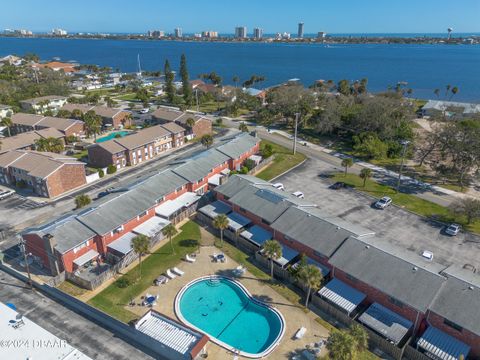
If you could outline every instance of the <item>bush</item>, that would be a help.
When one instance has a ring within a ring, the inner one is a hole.
[[[107,168],[107,174],[114,174],[117,170],[116,166],[112,165],[109,165]]]
[[[72,144],[78,141],[78,138],[73,135],[69,135],[71,136],[66,137],[66,141],[68,144]]]
[[[273,154],[273,148],[271,144],[265,144],[265,145],[261,151],[261,154],[264,158],[268,158],[272,156]]]
[[[104,171],[102,170],[104,169],[98,169],[98,173],[100,178],[103,178],[105,175]]]
[[[127,277],[123,276],[125,277],[122,277],[116,281],[115,280],[115,285],[119,288],[125,288],[131,285],[131,281]]]
[[[254,161],[251,159],[246,159],[243,164],[243,166],[247,168],[248,170],[249,171],[253,169],[256,165],[255,161]]]
[[[84,194],[80,195],[79,195],[75,198],[75,202],[77,209],[83,208],[91,203],[91,200],[89,196]]]
[[[388,145],[380,139],[379,139],[378,135],[374,133],[364,132],[357,136],[353,136],[354,145],[353,148],[358,155],[370,159],[383,159],[387,157]]]
[[[243,166],[240,171],[241,174],[247,174],[249,171],[249,169],[245,166]]]

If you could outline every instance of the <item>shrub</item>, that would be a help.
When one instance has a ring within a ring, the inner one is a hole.
[[[85,194],[81,194],[83,195],[79,195],[75,198],[75,202],[77,209],[83,208],[91,203],[91,200],[89,196]]]
[[[119,288],[125,288],[132,284],[131,283],[130,279],[124,276],[119,279],[115,281],[116,286]]]
[[[67,137],[66,136],[66,141],[69,145],[70,144],[74,143],[78,141],[78,138],[76,136],[72,135],[71,135]]]
[[[98,169],[98,173],[100,178],[103,178],[105,174],[103,170],[104,169]]]
[[[117,168],[113,165],[109,165],[107,168],[107,174],[114,174],[117,170]]]
[[[251,159],[246,159],[243,164],[243,166],[247,168],[249,171],[253,169],[256,165],[255,161],[254,161]]]
[[[245,166],[243,166],[240,171],[241,174],[247,174],[249,171],[249,169]]]
[[[261,151],[261,153],[264,158],[268,158],[272,156],[273,154],[273,148],[271,144],[265,144],[265,145]]]

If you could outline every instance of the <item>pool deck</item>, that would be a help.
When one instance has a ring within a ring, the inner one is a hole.
[[[294,351],[304,349],[307,345],[318,342],[328,336],[328,331],[315,321],[316,315],[311,312],[305,313],[302,307],[291,303],[279,294],[263,281],[257,278],[247,271],[241,278],[234,278],[244,285],[253,297],[266,302],[278,309],[285,319],[285,334],[280,343],[267,358],[274,359],[290,359]],[[213,253],[220,253],[219,249],[213,246],[202,246],[195,263],[180,262],[176,267],[185,272],[182,277],[178,277],[163,285],[150,287],[142,296],[147,293],[155,295],[159,294],[159,299],[153,309],[172,318],[179,320],[174,311],[174,303],[176,295],[185,284],[204,275],[221,275],[233,277],[232,272],[239,264],[230,258],[224,263],[213,262],[212,257]],[[216,359],[223,359],[234,358],[232,353],[210,341],[208,348],[209,358]],[[140,305],[142,301],[141,296],[135,298],[136,305],[127,309],[141,316],[149,309]],[[301,326],[308,328],[305,336],[299,340],[293,340],[294,335]],[[319,355],[326,355],[325,347]]]

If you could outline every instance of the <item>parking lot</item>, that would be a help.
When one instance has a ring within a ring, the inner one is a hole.
[[[392,244],[420,255],[424,250],[431,251],[434,255],[434,260],[446,266],[454,264],[461,266],[468,264],[480,269],[480,237],[467,233],[461,233],[454,237],[442,234],[443,225],[421,217],[395,206],[390,206],[384,210],[375,209],[372,205],[375,200],[368,196],[350,189],[333,190],[329,189],[330,181],[319,175],[332,170],[332,168],[319,160],[309,159],[305,164],[274,181],[283,183],[289,193],[299,190],[305,194],[305,199],[315,203],[326,212],[339,217],[352,223],[357,224],[375,231],[378,238],[379,245],[386,244]]]

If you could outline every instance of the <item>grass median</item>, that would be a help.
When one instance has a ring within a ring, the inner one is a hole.
[[[137,315],[125,309],[133,297],[134,298],[138,296],[151,286],[155,278],[164,273],[167,269],[175,266],[188,253],[194,252],[197,248],[200,240],[200,231],[198,225],[191,221],[189,221],[181,227],[181,231],[173,240],[175,251],[173,255],[169,242],[157,250],[153,252],[146,258],[142,261],[141,272],[142,274],[140,278],[138,265],[132,269],[90,300],[87,302],[91,305],[126,323],[138,317]],[[120,282],[126,282],[130,284],[125,287],[119,287]]]
[[[259,173],[255,176],[264,180],[270,180],[280,175],[290,169],[299,164],[306,159],[305,155],[299,152],[293,156],[292,150],[272,142],[265,140],[261,140],[261,150],[268,144],[272,146],[273,151],[275,158],[272,163]]]
[[[420,215],[431,218],[434,218],[444,222],[455,222],[461,224],[468,230],[476,233],[480,233],[480,220],[470,224],[466,224],[466,220],[464,217],[455,215],[451,209],[418,197],[412,194],[398,193],[390,186],[380,184],[371,179],[367,180],[365,186],[363,186],[363,180],[357,174],[351,174],[337,173],[331,178],[335,181],[343,182],[357,190],[378,198],[385,196],[391,197],[394,204]]]

